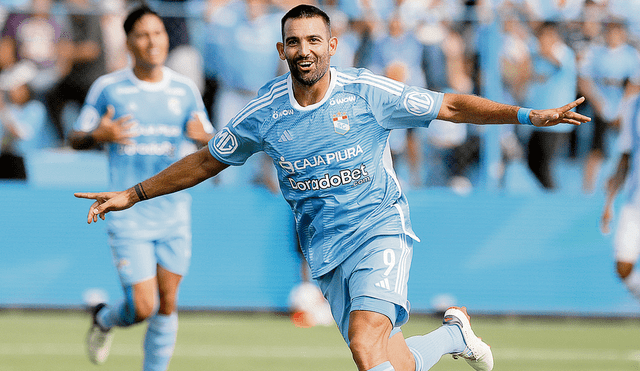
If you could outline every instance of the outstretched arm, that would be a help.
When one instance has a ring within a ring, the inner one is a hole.
[[[519,124],[518,113],[520,107],[499,103],[479,96],[459,94],[445,94],[437,119],[460,123],[485,124]],[[582,97],[573,102],[558,108],[539,110],[531,110],[528,115],[529,119],[534,126],[541,127],[551,126],[563,123],[577,125],[590,121],[590,118],[572,111],[571,110],[583,102],[586,98]]]
[[[228,166],[214,158],[210,153],[207,146],[198,151],[185,157],[154,176],[126,190],[118,192],[86,193],[74,193],[76,197],[97,200],[91,206],[88,214],[87,223],[97,222],[98,216],[104,220],[106,213],[130,208],[137,202],[186,189],[194,186],[207,179],[216,175]]]
[[[606,192],[606,199],[604,209],[602,214],[600,227],[603,234],[608,234],[610,231],[610,223],[613,216],[613,204],[617,193],[624,183],[629,169],[631,156],[629,153],[623,153],[620,158],[616,171],[611,178],[607,181]]]

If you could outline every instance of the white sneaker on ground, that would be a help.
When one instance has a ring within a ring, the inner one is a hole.
[[[444,315],[443,324],[450,325],[457,325],[461,330],[466,346],[464,352],[452,354],[453,358],[463,357],[469,365],[477,371],[491,371],[494,365],[492,353],[490,347],[474,334],[469,322],[470,316],[467,314],[466,307],[449,307]]]
[[[91,308],[92,316],[92,324],[87,335],[86,339],[87,353],[90,360],[96,364],[101,364],[105,362],[109,356],[111,344],[113,339],[113,333],[109,330],[105,330],[97,323],[97,314],[107,304],[101,303]]]

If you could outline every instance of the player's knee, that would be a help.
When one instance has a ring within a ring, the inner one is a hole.
[[[632,263],[624,262],[617,262],[617,273],[620,278],[623,279],[627,278],[631,273],[633,269],[633,265]]]
[[[154,314],[155,310],[155,300],[152,298],[140,298],[136,300],[135,307],[136,321],[139,322],[144,320],[150,317]]]
[[[384,347],[384,342],[381,336],[377,336],[374,334],[361,332],[363,333],[357,333],[350,337],[349,347],[356,363],[361,364],[367,364],[372,363],[374,366],[377,359],[382,357],[386,354],[386,350]]]

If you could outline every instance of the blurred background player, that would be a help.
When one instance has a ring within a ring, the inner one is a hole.
[[[116,189],[131,185],[156,173],[209,140],[214,129],[207,118],[200,94],[193,82],[164,66],[168,53],[169,39],[162,20],[153,10],[143,6],[132,11],[124,22],[127,44],[134,66],[101,77],[92,85],[70,139],[74,149],[89,149],[101,144],[108,150],[111,187]],[[143,370],[165,370],[173,353],[178,325],[176,308],[178,287],[182,278],[188,271],[191,256],[190,195],[182,192],[149,203],[140,208],[119,214],[108,221],[108,230],[114,259],[125,294],[124,300],[111,307],[102,303],[93,308],[93,322],[87,338],[89,356],[94,363],[103,363],[108,355],[114,327],[127,327],[144,320],[149,322],[144,342],[144,357]]]
[[[621,154],[616,171],[607,181],[606,192],[606,200],[602,216],[601,225],[602,232],[606,234],[610,232],[610,224],[613,217],[613,206],[617,193],[624,184],[628,174],[631,170],[628,187],[629,193],[624,205],[621,210],[614,240],[616,267],[617,274],[630,292],[640,302],[640,273],[634,266],[640,255],[640,193],[639,189],[640,175],[640,126],[640,95],[636,95],[624,102],[621,112],[621,131],[618,137],[618,146]]]

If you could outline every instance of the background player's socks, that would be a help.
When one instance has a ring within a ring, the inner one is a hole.
[[[178,326],[178,321],[177,314],[175,311],[172,315],[166,315],[156,314],[148,320],[148,326],[144,341],[144,356],[143,371],[162,371],[166,370],[173,353],[176,341]]]
[[[369,371],[395,371],[395,370],[389,361],[387,361],[368,370]]]
[[[104,329],[109,329],[113,327],[126,327],[132,325],[135,321],[135,313],[127,305],[125,301],[121,301],[121,302],[112,307],[106,306],[99,311],[96,318],[99,325]]]
[[[623,281],[626,286],[631,293],[639,300],[640,300],[640,273],[636,270],[634,269],[629,276],[626,277]]]
[[[466,346],[460,328],[457,326],[445,325],[425,335],[419,336],[414,336],[406,339],[407,344],[414,356],[416,363],[416,371],[428,370],[439,361],[442,356],[446,354],[462,352]]]

